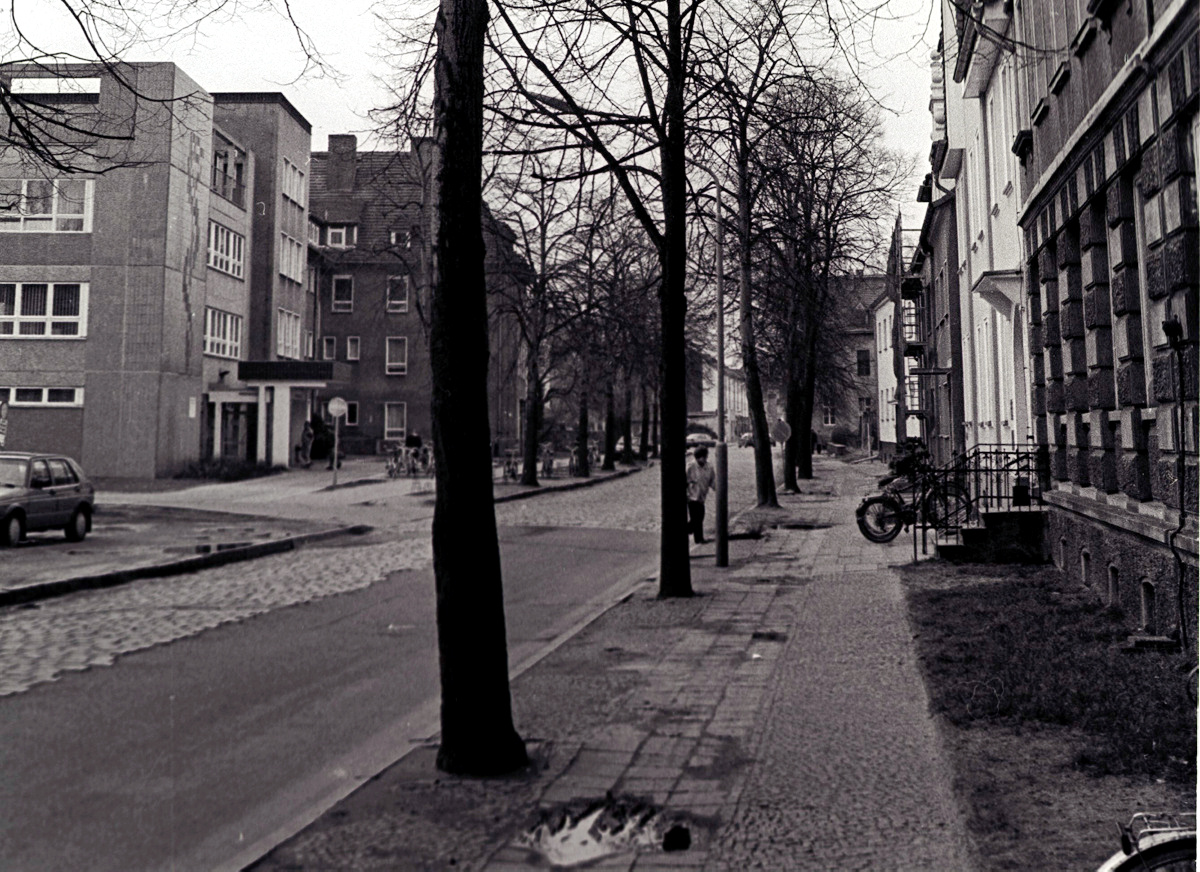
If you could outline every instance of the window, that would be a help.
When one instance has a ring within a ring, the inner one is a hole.
[[[208,307],[205,313],[204,353],[214,356],[240,360],[243,318],[239,315]]]
[[[58,387],[0,387],[0,402],[8,402],[14,406],[40,406],[79,407],[83,405],[84,388]]]
[[[333,247],[348,247],[356,244],[357,229],[356,225],[329,225],[326,230],[326,245]]]
[[[825,425],[832,425],[836,424],[835,409],[833,405],[827,404],[823,406],[823,416],[822,423]]]
[[[332,312],[351,312],[353,308],[353,278],[349,276],[334,276],[332,291]]]
[[[306,330],[304,333],[304,354],[306,359],[313,359],[315,354],[314,347],[314,332],[310,330]]]
[[[281,233],[279,261],[279,271],[281,275],[299,284],[303,284],[306,272],[306,247],[286,233]]]
[[[208,255],[207,266],[241,279],[244,274],[244,237],[237,233],[213,221],[209,221]]]
[[[91,232],[91,222],[93,181],[88,180],[68,179],[0,179],[0,232]]]
[[[386,340],[386,375],[404,375],[407,371],[407,338],[389,336]]]
[[[281,308],[277,312],[277,345],[276,352],[278,358],[300,359],[300,346],[302,325],[300,315]]]
[[[871,356],[868,350],[861,349],[857,351],[857,375],[861,377],[871,376]]]
[[[345,422],[347,426],[358,426],[359,422],[359,403],[356,401],[347,401],[347,407],[346,420]]]
[[[397,402],[395,403],[384,403],[385,428],[384,433],[384,439],[403,439],[406,435],[406,403]]]
[[[360,337],[356,336],[348,336],[346,342],[346,359],[349,361],[356,361],[360,359]]]
[[[86,335],[87,285],[71,283],[0,283],[0,337],[80,338]]]
[[[77,484],[79,480],[74,471],[65,459],[58,458],[48,459],[48,465],[55,485],[57,486]]]
[[[406,275],[402,276],[388,276],[386,310],[390,313],[402,313],[408,311],[409,299],[410,277]]]
[[[283,162],[282,195],[302,208],[305,202],[306,189],[305,174],[285,157]]]
[[[336,354],[337,338],[334,336],[323,336],[322,357],[325,360],[336,360]]]
[[[211,184],[212,191],[240,208],[245,208],[245,193],[244,176],[246,161],[246,152],[218,133],[214,133],[213,144],[213,162]]]
[[[322,229],[319,223],[310,216],[308,223],[308,242],[313,245],[321,246],[321,233]]]

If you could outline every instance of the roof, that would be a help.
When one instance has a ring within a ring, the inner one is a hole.
[[[238,104],[274,103],[279,105],[303,128],[305,132],[311,134],[311,124],[290,102],[283,93],[275,92],[212,92],[211,96],[215,103]]]

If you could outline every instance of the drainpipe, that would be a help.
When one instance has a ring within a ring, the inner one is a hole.
[[[1170,544],[1176,565],[1177,601],[1181,647],[1186,650],[1188,645],[1186,623],[1184,616],[1184,565],[1177,539],[1186,526],[1185,437],[1185,412],[1182,393],[1183,383],[1183,369],[1182,354],[1184,346],[1183,326],[1176,316],[1162,323],[1163,331],[1167,337],[1175,362],[1175,413],[1172,418],[1177,457],[1176,464],[1179,506],[1179,525],[1170,535]]]

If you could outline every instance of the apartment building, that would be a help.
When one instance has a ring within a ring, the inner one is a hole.
[[[286,237],[306,229],[302,172],[307,163],[308,124],[281,94],[210,95],[172,63],[124,64],[118,72],[98,65],[16,68],[13,87],[39,106],[60,113],[72,126],[91,131],[98,146],[76,153],[69,174],[14,149],[0,155],[0,401],[10,404],[7,448],[66,452],[79,458],[91,475],[142,478],[169,476],[202,457],[223,456],[286,465],[306,410],[304,391],[326,386],[337,373],[332,366],[307,360],[302,341],[313,313],[303,288],[304,258],[282,245]]]
[[[386,443],[402,442],[413,433],[427,441],[431,434],[432,371],[428,343],[430,242],[434,154],[432,141],[419,139],[409,151],[359,151],[356,135],[330,135],[327,151],[311,153],[311,200],[308,236],[319,360],[345,366],[349,376],[339,388],[317,392],[315,408],[324,415],[335,392],[348,402],[342,437],[348,453],[384,453]],[[494,446],[514,447],[519,439],[524,392],[519,335],[510,320],[493,311],[489,323],[489,416]],[[481,218],[487,252],[485,266],[489,289],[496,290],[500,283],[526,281],[527,267],[513,251],[511,232],[487,213]]]
[[[1109,0],[1050,0],[1016,9],[1013,28],[1023,48],[1018,51],[1018,122],[1012,145],[1020,160],[1020,201],[1016,217],[1022,232],[1026,261],[1023,292],[1029,319],[1033,428],[1038,442],[1050,451],[1049,538],[1055,562],[1122,608],[1142,635],[1196,638],[1197,468],[1197,202],[1198,8],[1194,2],[1153,0],[1118,4]]]

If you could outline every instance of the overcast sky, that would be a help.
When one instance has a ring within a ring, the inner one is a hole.
[[[195,36],[149,47],[143,41],[121,54],[129,60],[172,60],[207,91],[281,91],[313,125],[313,149],[325,150],[328,134],[355,132],[369,148],[369,109],[387,103],[387,94],[376,78],[383,65],[377,58],[382,31],[374,13],[381,7],[376,0],[289,0],[297,24],[310,35],[325,62],[337,73],[336,78],[305,74],[305,60],[290,22],[277,11],[246,12],[244,8],[228,20],[208,22]],[[917,183],[927,170],[931,123],[928,108],[930,86],[929,56],[937,37],[932,17],[933,0],[888,0],[891,19],[874,22],[872,42],[856,46],[868,86],[884,108],[888,145],[915,156],[918,169],[904,200],[912,201]],[[19,22],[45,48],[57,47],[55,41],[73,30],[52,0],[11,0]],[[12,44],[0,32],[0,53]],[[924,210],[905,205],[905,218]]]

